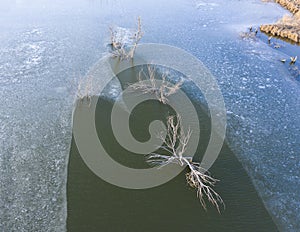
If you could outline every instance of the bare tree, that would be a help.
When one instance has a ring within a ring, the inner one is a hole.
[[[218,180],[212,177],[208,174],[207,170],[203,170],[198,162],[194,162],[191,157],[184,156],[187,148],[188,143],[192,133],[192,132],[189,128],[186,133],[182,127],[181,117],[177,114],[176,118],[173,116],[168,117],[167,122],[167,132],[165,137],[163,132],[159,136],[163,143],[164,144],[160,147],[163,152],[168,154],[152,153],[147,156],[147,162],[151,165],[160,167],[160,168],[171,163],[175,163],[181,166],[188,166],[189,171],[186,175],[186,181],[191,187],[196,189],[199,200],[204,209],[206,209],[206,205],[205,198],[215,206],[220,214],[220,210],[219,206],[221,205],[225,206],[223,200],[217,192],[213,190],[213,188]]]
[[[124,34],[120,34],[121,32],[112,27],[110,27],[110,37],[112,49],[111,53],[114,58],[118,58],[122,60],[125,59],[133,59],[136,49],[137,46],[143,35],[144,34],[142,30],[141,19],[142,18],[138,17],[138,26],[137,31],[132,34],[129,38],[131,42],[131,44],[127,44],[124,37]]]
[[[152,66],[151,65],[147,65],[147,73],[146,73],[142,70],[139,72],[138,77],[138,81],[135,83],[129,86],[129,90],[132,91],[142,92],[144,94],[150,93],[151,94],[155,94],[158,100],[164,104],[168,103],[168,98],[170,95],[174,94],[180,89],[183,82],[182,80],[178,82],[175,84],[173,84],[166,80],[168,74],[164,73],[163,72],[161,80],[157,79],[155,78],[157,73],[156,69]],[[143,76],[147,78],[145,78],[141,77]]]

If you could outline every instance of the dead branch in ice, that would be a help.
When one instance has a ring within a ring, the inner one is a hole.
[[[166,155],[158,153],[152,153],[147,156],[147,161],[150,165],[155,166],[162,167],[171,163],[177,164],[181,166],[188,166],[189,171],[186,175],[186,180],[190,187],[196,189],[199,200],[204,209],[206,209],[206,204],[205,199],[212,203],[217,209],[220,214],[220,205],[224,206],[224,202],[220,196],[213,188],[218,180],[212,177],[208,174],[207,170],[203,170],[198,162],[194,162],[191,157],[184,156],[187,148],[188,143],[192,133],[193,132],[189,129],[185,132],[182,126],[181,116],[177,115],[176,117],[172,116],[168,117],[167,122],[167,132],[165,137],[162,132],[159,136],[163,143],[163,145],[159,148],[166,153],[168,154]]]

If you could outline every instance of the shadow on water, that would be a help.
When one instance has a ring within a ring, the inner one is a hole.
[[[208,211],[204,210],[196,196],[196,192],[187,186],[184,171],[172,180],[165,184],[151,189],[139,190],[123,189],[107,183],[95,175],[85,164],[79,154],[73,138],[70,154],[67,189],[68,207],[67,229],[72,232],[81,231],[196,231],[269,231],[277,231],[276,227],[266,210],[247,174],[233,152],[224,144],[218,159],[210,170],[214,177],[221,179],[214,189],[222,196],[227,208],[220,214],[208,203]],[[96,126],[99,138],[106,150],[115,161],[127,166],[137,168],[146,168],[145,156],[132,153],[119,145],[113,134],[110,121],[111,112],[114,102],[100,97],[96,109]],[[167,115],[174,114],[173,109],[154,100],[149,100],[138,105],[130,115],[130,128],[133,135],[138,141],[147,141],[149,137],[148,126],[154,120],[165,121]],[[193,102],[198,114],[201,131],[201,136],[197,151],[198,156],[193,158],[200,160],[206,149],[210,136],[210,122],[209,117],[198,103]],[[128,83],[135,82],[139,68],[135,67],[120,73],[118,77],[124,90]]]

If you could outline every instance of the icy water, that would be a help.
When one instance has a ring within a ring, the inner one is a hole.
[[[210,171],[215,177],[220,176],[222,180],[217,184],[216,189],[226,203],[225,211],[221,205],[221,214],[209,204],[207,212],[203,209],[193,189],[187,186],[185,179],[186,170],[166,184],[154,188],[141,190],[123,189],[109,184],[98,177],[89,169],[81,158],[74,139],[73,138],[71,148],[68,171],[67,195],[68,199],[68,212],[67,227],[68,231],[209,231],[255,231],[258,227],[260,231],[277,231],[277,227],[265,208],[254,187],[249,177],[236,157],[227,145],[223,146],[218,160]],[[149,168],[144,155],[133,153],[120,146],[113,133],[111,125],[111,114],[114,101],[103,97],[98,100],[95,117],[98,136],[106,151],[116,161],[128,167],[137,168]],[[148,128],[150,123],[155,120],[166,122],[166,117],[176,114],[172,108],[155,100],[149,100],[138,105],[130,115],[130,129],[133,135],[140,141],[149,141],[149,133]],[[193,102],[198,114],[201,131],[200,142],[194,157],[194,161],[201,161],[209,141],[211,128],[210,121],[204,106],[196,102]],[[140,71],[148,68],[139,66],[122,72],[117,76],[123,88],[130,83],[134,83]],[[105,91],[114,87],[115,79]],[[189,89],[190,84],[186,84],[185,89]],[[189,120],[190,126],[196,123]],[[123,114],[128,114],[124,107]],[[193,134],[198,133],[194,127]],[[117,170],[115,175],[121,175]]]
[[[251,203],[253,215],[257,216],[253,209],[256,207],[268,219],[257,193],[280,231],[300,231],[300,225],[300,132],[299,114],[300,110],[300,93],[299,82],[295,79],[286,66],[278,61],[284,55],[260,40],[252,41],[240,39],[239,33],[251,25],[274,22],[287,12],[275,4],[256,1],[181,1],[95,1],[82,0],[72,1],[35,1],[2,1],[0,5],[0,95],[2,102],[0,109],[0,231],[65,231],[67,222],[67,165],[72,139],[71,116],[77,82],[102,55],[106,50],[105,44],[109,37],[108,27],[113,24],[125,27],[134,27],[138,16],[142,17],[145,34],[142,42],[164,43],[180,47],[198,57],[210,70],[216,78],[223,94],[228,114],[227,143],[220,158],[213,167],[216,177],[224,175],[219,185],[224,198],[230,200],[230,194],[247,193],[252,202],[243,201],[227,206],[229,214],[235,215],[237,209]],[[160,189],[154,189],[149,195],[158,197],[177,187],[181,189],[175,197],[190,195],[185,200],[196,211],[204,217],[215,216],[230,232],[232,226],[224,219],[230,216],[216,216],[211,209],[207,215],[203,213],[192,190],[188,189],[181,175],[172,182],[168,183],[168,191],[164,191],[165,185]],[[123,190],[115,195],[109,195],[116,190],[111,186],[104,195],[124,199],[128,196],[132,203],[135,193],[154,218],[157,209],[150,205],[176,211],[174,204],[166,197],[165,207],[160,206],[157,202],[146,201],[142,192],[128,192]],[[227,168],[235,167],[233,172],[218,170],[217,166],[227,165],[226,156],[235,162]],[[74,155],[70,157],[70,164],[78,165],[78,178],[80,174],[80,159]],[[86,172],[77,182],[81,184],[85,177],[94,178]],[[246,183],[252,182],[256,189],[251,185],[239,186],[244,179]],[[193,228],[195,224],[194,217],[186,227]],[[201,102],[196,93],[191,90],[189,94]],[[104,210],[102,217],[110,218],[110,223],[115,223]],[[232,184],[236,192],[231,188],[226,189],[225,183]],[[145,211],[138,216],[142,223],[144,219]],[[90,200],[91,210],[98,211]],[[274,226],[270,221],[266,226]],[[114,207],[119,207],[116,201]]]

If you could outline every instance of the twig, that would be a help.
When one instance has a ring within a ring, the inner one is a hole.
[[[137,46],[141,39],[143,35],[144,34],[142,30],[141,19],[142,18],[138,17],[138,26],[137,31],[132,34],[134,35],[130,36],[130,38],[132,40],[132,44],[126,44],[126,42],[124,39],[124,35],[119,35],[121,34],[117,30],[112,27],[108,28],[110,29],[110,37],[112,49],[111,53],[114,58],[118,58],[122,60],[127,59],[133,59]]]
[[[90,76],[85,79],[81,79],[79,82],[76,96],[83,102],[86,99],[88,103],[89,107],[91,103],[91,100],[92,90],[93,84],[92,80],[93,81],[91,76]]]
[[[138,91],[143,93],[144,94],[155,94],[157,99],[165,105],[168,101],[168,97],[177,92],[181,87],[183,83],[183,81],[182,80],[175,84],[172,84],[168,81],[166,79],[167,76],[166,73],[163,73],[160,82],[157,82],[160,80],[155,78],[156,74],[156,69],[150,65],[147,65],[147,74],[142,70],[139,72],[138,77],[138,81],[135,83],[129,86],[129,90],[134,92]],[[143,76],[147,77],[144,79],[141,77]]]
[[[167,155],[156,153],[150,153],[147,157],[147,162],[151,165],[161,167],[165,166],[171,163],[177,164],[181,166],[188,166],[189,171],[186,175],[186,180],[190,187],[195,188],[197,192],[197,196],[199,199],[202,206],[206,211],[206,205],[205,198],[215,206],[220,214],[220,205],[225,206],[223,200],[217,192],[213,190],[213,188],[218,180],[210,176],[207,171],[201,168],[200,163],[192,161],[192,157],[188,157],[184,156],[187,148],[188,143],[192,133],[189,128],[186,133],[182,127],[181,117],[177,115],[176,119],[172,116],[168,117],[167,122],[167,132],[165,138],[162,132],[159,136],[163,143],[163,146],[159,147],[165,152],[169,155]]]

